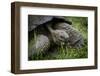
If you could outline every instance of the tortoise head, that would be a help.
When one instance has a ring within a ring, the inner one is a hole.
[[[54,30],[52,33],[52,37],[55,44],[59,45],[63,43],[67,42],[67,40],[69,37],[69,35],[63,30]]]

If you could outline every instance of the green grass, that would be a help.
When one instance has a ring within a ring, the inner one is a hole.
[[[41,53],[35,54],[31,57],[29,57],[29,60],[45,60],[60,59],[72,59],[87,58],[88,56],[88,49],[86,48],[88,48],[87,44],[88,46],[87,42],[88,43],[87,41],[88,37],[87,28],[88,30],[87,26],[88,26],[87,22],[88,22],[86,17],[66,17],[66,20],[67,18],[70,22],[71,20],[74,28],[75,26],[76,30],[77,30],[81,33],[84,39],[84,45],[81,49],[77,49],[73,48],[70,46],[64,46],[61,44],[62,45],[56,48],[53,49],[55,50],[50,51],[52,52],[48,51],[45,53]],[[30,44],[28,45],[31,46],[33,45],[31,44],[30,43],[31,42],[32,44],[32,41],[32,40],[28,43]],[[33,37],[33,41],[34,43],[34,39]]]
[[[88,54],[87,47],[87,45],[84,45],[84,47],[80,49],[76,49],[71,47],[67,47],[61,46],[56,49],[56,51],[55,51],[51,53],[51,51],[49,54],[49,52],[45,54],[45,53],[36,54],[29,59],[32,60],[46,60],[50,59],[48,60],[57,59],[74,59],[78,58],[76,59],[81,58],[87,58]]]

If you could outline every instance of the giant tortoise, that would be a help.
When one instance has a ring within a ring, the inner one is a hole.
[[[43,16],[29,15],[28,20],[29,25],[28,23],[29,40],[29,49],[28,47],[29,53],[28,51],[29,57],[33,55],[34,54],[42,53],[49,49],[52,45],[59,45],[63,43],[64,44],[66,43],[67,45],[68,41],[71,45],[74,45],[75,47],[82,47],[81,46],[82,43],[83,45],[81,34],[79,33],[71,27],[71,25],[72,23],[64,18],[65,17],[57,16]],[[81,44],[79,43],[77,42],[80,41],[81,41]],[[76,42],[78,44],[75,46],[75,45]]]

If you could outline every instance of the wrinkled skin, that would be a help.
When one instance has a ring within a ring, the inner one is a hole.
[[[80,32],[79,32],[73,27],[71,27],[73,26],[66,23],[59,23],[55,25],[54,28],[58,30],[63,30],[68,34],[69,38],[68,39],[68,43],[72,46],[76,48],[81,48],[83,46],[84,42],[83,38]]]
[[[54,42],[55,43],[59,45],[60,44],[66,42],[69,37],[67,33],[65,31],[61,30],[55,30],[51,33],[54,33],[52,35]]]
[[[49,26],[46,28],[48,28],[50,32],[54,43],[58,45],[64,44],[64,43],[68,41],[66,40],[70,37],[69,36],[65,30],[57,29],[56,30],[51,27],[51,25],[47,25]]]
[[[44,35],[38,35],[35,41],[31,43],[31,47],[30,45],[29,50],[30,51],[28,56],[30,57],[31,56],[34,54],[37,54],[42,53],[46,51],[48,51],[46,50],[50,48],[50,41],[48,37]]]

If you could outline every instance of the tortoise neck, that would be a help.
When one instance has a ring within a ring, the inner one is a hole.
[[[48,27],[47,25],[47,27],[51,34],[53,31],[54,31],[51,26],[50,24]]]

